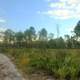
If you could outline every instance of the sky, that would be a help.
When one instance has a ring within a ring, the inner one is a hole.
[[[0,0],[0,30],[13,29],[11,30],[18,31],[24,31],[24,30],[29,28],[31,26],[35,27],[36,31],[38,31],[43,28],[44,28],[50,33],[54,33],[54,35],[57,35],[57,27],[59,28],[59,32],[61,36],[65,35],[66,34],[71,34],[69,35],[73,34],[70,32],[73,31],[73,30],[80,18],[80,0]]]

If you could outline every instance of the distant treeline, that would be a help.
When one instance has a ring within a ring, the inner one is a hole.
[[[48,48],[53,49],[66,48],[80,48],[80,42],[79,42],[75,40],[69,39],[71,40],[65,41],[64,40],[61,36],[60,38],[56,39],[52,39],[48,41],[34,41],[36,42],[33,41],[29,43],[25,42],[16,42],[12,44],[10,43],[1,43],[0,46],[2,48],[44,48],[42,49]]]
[[[58,48],[56,49],[61,48],[80,48],[80,20],[75,27],[73,31],[74,35],[71,36],[67,35],[63,36],[66,37],[64,39],[61,37],[54,38],[54,34],[53,33],[49,33],[49,35],[47,31],[45,28],[42,29],[38,32],[36,32],[35,28],[31,26],[28,30],[27,28],[24,32],[19,31],[19,32],[12,31],[11,29],[7,29],[5,32],[1,32],[5,35],[2,35],[3,39],[2,37],[3,40],[0,44],[1,49],[2,47],[11,48],[9,47],[16,48],[55,48],[53,49]]]

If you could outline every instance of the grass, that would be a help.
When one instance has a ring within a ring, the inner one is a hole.
[[[3,52],[11,58],[20,70],[22,70],[25,74],[25,75],[29,73],[30,74],[38,70],[45,70],[45,71],[53,76],[55,77],[53,78],[56,78],[60,80],[66,79],[67,80],[78,80],[80,76],[80,50],[78,49],[46,49],[48,50],[44,49],[46,50],[42,49],[28,49],[24,48],[26,49],[4,49]]]

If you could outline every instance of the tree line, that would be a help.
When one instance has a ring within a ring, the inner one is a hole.
[[[3,31],[4,35],[3,43],[0,43],[0,47],[6,47],[21,48],[80,48],[80,22],[79,20],[75,27],[73,31],[74,35],[70,36],[71,35],[63,35],[65,36],[64,40],[63,37],[60,37],[54,38],[54,34],[53,33],[49,33],[49,35],[47,31],[45,28],[43,28],[37,33],[34,27],[32,26],[24,31],[23,33],[22,31],[16,32],[12,31],[14,30],[8,29],[4,32]]]

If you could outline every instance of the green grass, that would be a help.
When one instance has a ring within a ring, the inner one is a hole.
[[[38,70],[44,70],[48,73],[55,77],[56,78],[58,78],[60,80],[66,79],[67,80],[78,80],[78,79],[80,76],[80,50],[78,49],[51,49],[45,50],[47,49],[43,50],[45,49],[28,49],[24,48],[26,49],[6,49],[5,48],[4,53],[7,55],[12,59],[19,69],[23,71],[25,74],[34,72]]]

